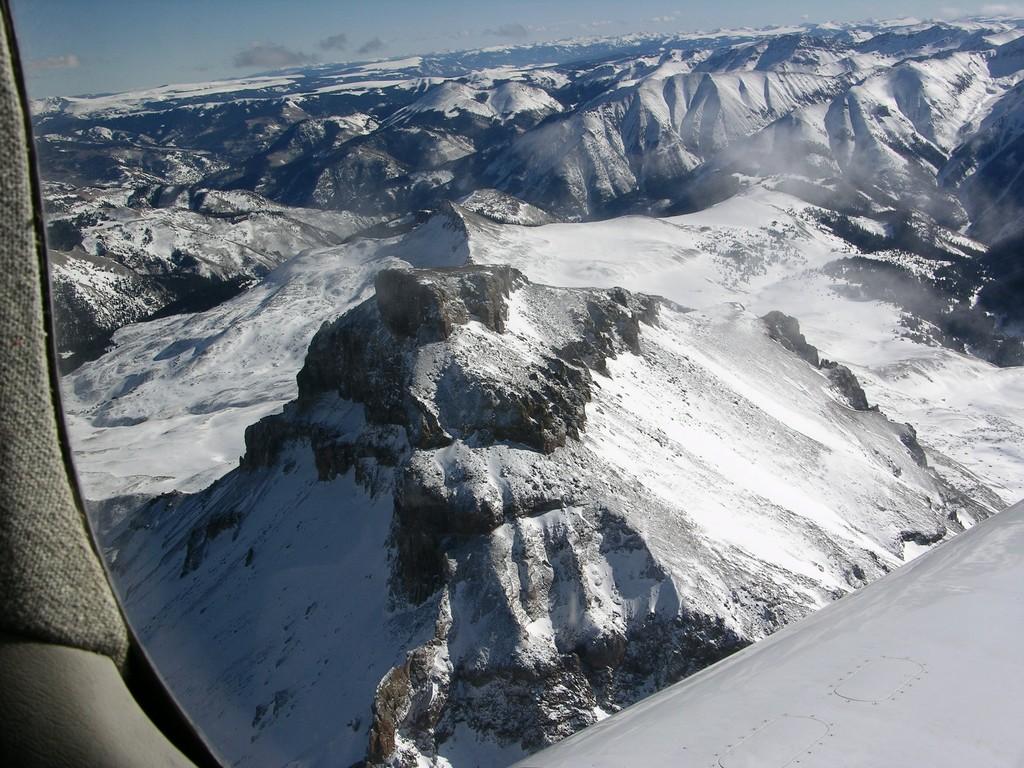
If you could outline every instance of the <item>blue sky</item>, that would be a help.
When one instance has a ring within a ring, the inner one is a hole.
[[[354,60],[510,43],[519,43],[585,35],[608,35],[639,31],[675,32],[733,26],[894,17],[948,18],[971,13],[1022,13],[1024,7],[993,3],[915,0],[866,1],[836,0],[824,6],[819,0],[716,0],[712,2],[667,2],[663,0],[510,0],[506,2],[451,0],[290,0],[13,0],[16,25],[33,97],[123,90],[174,82],[201,81],[305,63]]]

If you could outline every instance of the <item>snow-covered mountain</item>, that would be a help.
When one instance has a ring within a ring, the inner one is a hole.
[[[229,764],[500,766],[591,723],[842,595],[1024,496],[1024,286],[1017,218],[1023,21],[985,19],[953,23],[891,22],[578,41],[294,70],[238,80],[38,103],[35,119],[49,206],[56,298],[70,364],[63,392],[80,478],[129,615],[171,687]]]
[[[617,200],[638,193],[655,202],[668,197],[688,174],[736,140],[757,132],[802,106],[829,100],[843,90],[844,78],[801,73],[748,71],[722,73],[689,71],[689,63],[669,61],[640,77],[621,77],[603,94],[564,119],[548,123],[516,139],[485,168],[483,174],[495,186],[574,217],[587,217],[593,212],[604,211]]]
[[[1020,234],[1021,108],[1021,22],[1011,19],[982,19],[962,22],[823,25],[674,36],[639,36],[446,54],[353,65],[326,65],[231,81],[166,87],[133,93],[52,100],[35,105],[41,165],[48,180],[73,185],[71,190],[53,187],[52,204],[82,188],[79,216],[95,216],[96,199],[114,196],[144,221],[169,215],[158,212],[212,188],[257,193],[278,204],[338,211],[352,220],[338,231],[350,235],[367,216],[391,220],[493,190],[539,210],[528,220],[604,218],[623,213],[668,214],[699,210],[764,180],[843,216],[867,220],[867,234],[846,228],[849,236],[864,239],[889,226],[896,246],[926,260],[948,261],[963,248],[934,240],[935,231],[967,234],[984,246]],[[116,317],[81,317],[89,301],[70,289],[57,292],[62,305],[78,308],[74,325],[99,348],[112,325],[142,318],[167,301],[162,284],[150,288],[114,266],[102,271],[94,258],[77,259],[67,286],[90,283],[98,290],[126,295]],[[943,278],[953,303],[942,331],[956,344],[987,346],[989,359],[1012,362],[1024,352],[1004,352],[996,329],[972,303],[986,279],[1003,275],[980,261],[970,268],[954,265]],[[167,259],[128,232],[123,245],[137,262]],[[299,238],[286,252],[320,244]],[[75,232],[55,232],[55,240],[75,242]],[[246,279],[255,270],[225,270]],[[193,280],[185,290],[210,290]]]
[[[130,612],[163,673],[227,759],[260,765],[260,755],[298,755],[315,765],[389,756],[393,764],[503,765],[808,612],[1023,494],[1024,368],[1003,368],[914,339],[897,305],[852,295],[826,266],[853,252],[805,202],[763,190],[688,216],[540,226],[508,225],[454,206],[404,235],[313,251],[273,271],[261,284],[209,311],[121,329],[113,351],[69,375],[66,390],[82,480],[96,504],[96,521]],[[777,308],[800,313],[813,352]]]
[[[868,581],[992,510],[965,497],[931,470],[912,429],[870,408],[849,369],[823,367],[790,318],[777,313],[762,320],[733,304],[703,313],[625,290],[564,289],[533,284],[510,266],[379,271],[374,296],[319,329],[298,375],[299,398],[247,429],[242,465],[199,495],[159,498],[107,533],[115,570],[126,583],[125,602],[159,668],[228,761],[267,766],[285,755],[312,764],[502,764],[583,727]]]
[[[470,115],[488,122],[505,122],[525,116],[532,123],[562,110],[561,104],[540,87],[526,83],[514,81],[506,81],[492,88],[480,90],[456,81],[446,81],[428,89],[424,95],[408,106],[401,109],[389,120],[393,124],[412,122],[415,117],[427,113],[437,113],[450,121],[464,115]]]

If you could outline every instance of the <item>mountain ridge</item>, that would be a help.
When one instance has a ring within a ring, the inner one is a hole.
[[[622,290],[561,289],[537,285],[507,266],[378,271],[376,295],[320,328],[300,372],[298,399],[247,430],[243,464],[206,490],[189,497],[161,497],[143,507],[103,539],[150,653],[229,759],[260,762],[265,749],[301,750],[308,760],[398,765],[458,764],[462,749],[482,750],[499,763],[544,746],[691,672],[900,563],[915,542],[931,543],[991,512],[955,491],[931,471],[911,431],[854,402],[832,374],[785,348],[800,332],[791,319],[769,325],[732,305],[704,314]],[[367,601],[379,614],[368,631],[379,648],[370,654],[356,623],[343,630],[344,658],[372,660],[352,681],[324,669],[340,630],[327,628]],[[183,631],[194,648],[217,646],[225,667],[249,672],[199,679],[178,644]],[[241,630],[253,579],[269,580],[262,595],[291,617]],[[214,716],[209,685],[235,701],[257,702],[250,725],[232,733],[237,715]],[[325,734],[327,713],[351,724],[341,735],[309,743],[310,718]],[[340,574],[353,585],[372,578],[373,590],[334,588]],[[766,462],[795,481],[794,487],[772,480]],[[277,577],[287,578],[287,595],[270,598]],[[777,390],[778,377],[795,378],[805,386]],[[326,697],[345,705],[320,712],[314,703]],[[378,539],[359,555],[370,529]],[[285,577],[295,567],[307,581]]]

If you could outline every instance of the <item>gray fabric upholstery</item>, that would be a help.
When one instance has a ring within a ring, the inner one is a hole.
[[[83,518],[74,501],[60,450],[48,369],[39,256],[35,233],[24,120],[11,62],[11,53],[6,34],[0,34],[0,273],[0,630],[37,640],[63,644],[107,655],[120,665],[126,657],[128,642],[125,626],[104,571],[92,547]]]
[[[138,708],[125,687],[116,667],[107,656],[51,644],[14,641],[0,637],[0,764],[11,766],[61,768],[194,768],[193,764],[171,745]]]

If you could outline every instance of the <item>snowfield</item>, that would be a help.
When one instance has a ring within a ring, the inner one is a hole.
[[[994,489],[1007,504],[1024,497],[1024,409],[1017,407],[1024,387],[1024,368],[1000,368],[941,347],[915,343],[900,331],[901,309],[889,303],[848,298],[841,290],[841,283],[820,271],[828,262],[851,253],[851,246],[815,224],[808,204],[778,192],[757,189],[698,213],[666,219],[634,217],[584,224],[559,224],[535,228],[498,226],[486,221],[470,230],[470,250],[474,263],[511,263],[535,281],[558,285],[612,287],[659,294],[688,307],[703,308],[734,301],[758,315],[777,309],[799,318],[804,334],[830,357],[855,369],[872,400],[896,419],[914,424],[926,445],[962,464],[970,472],[955,482]]]

